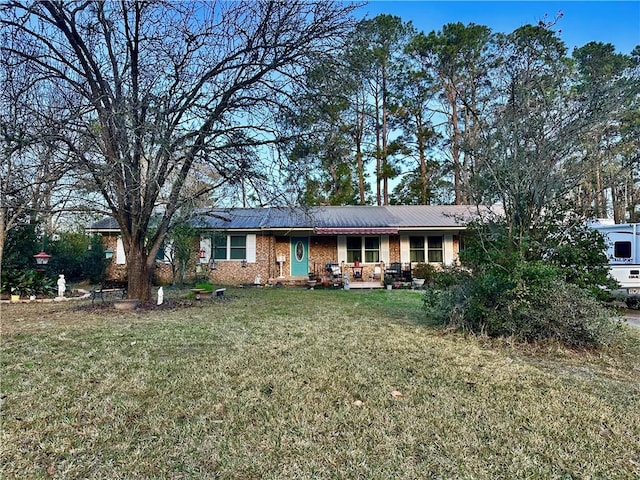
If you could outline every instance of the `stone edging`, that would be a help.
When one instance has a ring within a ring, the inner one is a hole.
[[[28,299],[22,299],[17,302],[12,302],[9,300],[0,300],[1,303],[46,303],[55,302],[70,301],[87,299],[91,296],[91,292],[87,291],[83,289],[78,289],[78,291],[82,295],[75,297],[60,297],[41,299],[30,300]]]

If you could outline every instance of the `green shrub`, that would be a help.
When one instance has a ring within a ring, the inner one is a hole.
[[[414,279],[424,279],[426,284],[432,283],[436,270],[434,266],[430,264],[424,263],[417,263],[412,269],[411,274]]]
[[[516,319],[518,326],[527,326],[527,340],[540,340],[549,338],[557,340],[566,345],[578,347],[587,347],[609,345],[616,342],[621,334],[621,323],[614,320],[612,311],[604,306],[583,289],[563,281],[558,281],[549,289],[545,291],[544,297],[540,297],[537,303],[521,311]]]
[[[617,339],[620,329],[611,311],[597,300],[607,260],[599,251],[592,251],[598,241],[581,227],[562,229],[565,240],[557,243],[559,237],[551,234],[557,230],[551,227],[534,232],[523,238],[513,239],[507,225],[495,223],[472,225],[466,238],[466,248],[460,257],[472,274],[462,270],[446,270],[435,275],[433,283],[424,295],[424,306],[428,316],[434,321],[462,330],[494,337],[514,337],[524,341],[557,340],[569,346],[584,347],[595,347],[612,343]],[[545,243],[540,232],[547,232],[549,240]]]
[[[453,266],[446,266],[444,267],[434,275],[433,282],[433,286],[440,289],[445,289],[457,285],[459,285],[468,280],[471,276],[471,271],[458,265]]]
[[[106,260],[104,256],[104,247],[100,235],[89,236],[81,232],[63,232],[57,241],[51,243],[51,250],[52,258],[49,263],[48,270],[57,274],[64,274],[67,282],[72,282],[87,279],[94,283],[101,283],[104,279],[106,268]]]
[[[33,256],[35,253],[39,252],[42,247],[41,243],[37,241],[36,229],[36,225],[29,224],[27,225],[19,225],[9,230],[4,246],[2,265],[2,269],[3,285],[5,282],[5,275],[14,275],[9,272],[16,272],[15,275],[19,275],[19,272],[33,267],[35,263]]]
[[[9,293],[17,287],[20,282],[19,279],[21,275],[20,271],[12,268],[12,269],[3,268],[2,274],[1,278],[0,291]]]
[[[465,331],[496,337],[513,337],[523,341],[557,340],[568,346],[583,347],[594,347],[608,345],[616,341],[621,333],[620,324],[613,319],[613,313],[584,290],[561,279],[553,278],[553,266],[527,265],[527,271],[521,273],[520,281],[514,281],[503,275],[494,275],[492,271],[464,279],[457,285],[428,288],[423,299],[426,313],[433,321]]]
[[[214,287],[211,283],[205,282],[201,283],[199,283],[195,284],[193,288],[196,289],[204,290],[208,292],[212,292],[214,288]]]
[[[561,223],[549,222],[534,232],[530,256],[534,258],[540,258],[557,267],[559,276],[567,282],[586,290],[594,297],[605,301],[610,295],[608,290],[617,288],[616,282],[609,276],[609,267],[606,255],[606,241],[601,233],[587,226],[586,222]]]
[[[32,269],[28,269],[21,272],[12,278],[12,284],[7,286],[9,290],[13,293],[23,296],[38,295],[42,296],[53,297],[57,291],[57,285],[55,280],[46,276],[42,273]]]

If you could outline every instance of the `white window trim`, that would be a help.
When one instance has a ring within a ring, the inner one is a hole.
[[[429,232],[429,233],[406,235],[400,235],[400,257],[402,263],[410,263],[414,265],[422,262],[410,262],[410,255],[411,249],[410,244],[410,237],[424,237],[424,247],[425,263],[430,263],[436,265],[452,265],[455,259],[453,243],[453,234],[446,234],[435,232]],[[443,262],[429,262],[429,258],[428,237],[437,237],[442,237],[442,244]]]
[[[400,235],[400,259],[401,263],[406,264],[410,263],[410,235]]]
[[[123,238],[119,237],[117,238],[116,255],[116,264],[123,265],[127,263],[126,260],[126,256],[122,239]]]
[[[164,253],[163,257],[161,261],[164,263],[172,263],[173,261],[174,256],[173,241],[167,241],[165,244],[164,249]]]
[[[453,265],[455,260],[453,240],[453,234],[444,234],[443,237],[443,265]]]
[[[347,261],[346,235],[338,235],[337,239],[338,257],[338,263],[342,263]]]
[[[256,234],[246,234],[246,241],[245,245],[246,251],[246,259],[247,263],[256,263]]]
[[[225,234],[226,240],[226,257],[223,259],[215,259],[216,262],[221,261],[225,261],[240,262],[246,259],[247,263],[256,263],[256,244],[257,234],[244,234],[245,238],[245,258],[243,259],[231,259],[231,236],[244,236],[240,233],[230,232]],[[211,239],[210,237],[201,237],[200,244],[200,248],[205,251],[205,257],[200,259],[200,263],[207,263],[212,257],[213,253]]]
[[[384,263],[385,265],[391,263],[389,262],[390,256],[390,250],[389,235],[381,235],[380,242],[380,261]]]
[[[408,238],[407,249],[408,247],[408,255],[410,260],[412,251],[416,251],[417,252],[422,251],[423,256],[425,260],[419,261],[415,261],[411,260],[411,264],[424,263],[428,262],[428,236],[424,235],[410,235]],[[411,237],[416,238],[421,238],[423,241],[422,249],[416,248],[411,248]]]
[[[203,258],[199,258],[199,263],[204,264],[208,263],[209,259],[210,259],[212,254],[211,243],[211,239],[209,238],[205,238],[201,237],[200,242],[200,250],[205,252],[204,253],[204,257]]]

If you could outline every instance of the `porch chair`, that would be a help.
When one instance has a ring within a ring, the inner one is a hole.
[[[378,265],[377,264],[374,268],[373,272],[371,275],[371,279],[374,280],[381,280],[381,267]]]
[[[402,264],[397,262],[395,262],[390,264],[388,268],[385,271],[385,276],[391,278],[395,280],[400,280],[400,279],[402,275]]]
[[[342,275],[342,272],[339,264],[330,263],[326,263],[326,270],[329,274],[331,276],[332,280],[341,279]]]

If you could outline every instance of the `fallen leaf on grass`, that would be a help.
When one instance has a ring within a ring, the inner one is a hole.
[[[394,398],[402,398],[403,396],[403,395],[400,391],[396,390],[395,390],[391,392],[391,396]]]
[[[599,434],[603,437],[610,437],[613,433],[612,431],[605,423],[601,424]]]

